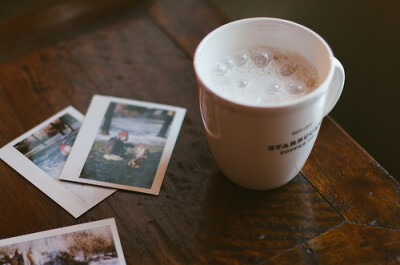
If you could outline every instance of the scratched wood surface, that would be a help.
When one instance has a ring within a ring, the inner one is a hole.
[[[33,50],[26,52],[27,47],[15,47],[15,54],[24,54],[0,63],[0,146],[5,144],[70,104],[85,113],[93,94],[103,94],[181,106],[188,109],[159,197],[124,191],[118,191],[78,219],[72,217],[4,163],[0,163],[0,239],[80,223],[112,217],[116,219],[127,264],[294,264],[343,264],[348,260],[355,264],[374,264],[399,261],[395,254],[400,252],[398,228],[400,192],[399,184],[382,168],[329,117],[324,120],[315,146],[309,159],[299,175],[284,187],[272,191],[260,192],[250,191],[238,187],[225,178],[216,165],[208,148],[198,108],[197,88],[192,65],[192,57],[196,46],[207,33],[226,21],[204,0],[161,0],[148,2],[148,8],[139,8],[137,12],[120,11],[125,15],[115,15],[109,22],[85,30],[73,36],[59,32],[53,42],[43,41],[39,36]]]
[[[400,231],[396,230],[390,230],[378,227],[360,224],[344,223],[335,229],[325,233],[318,237],[310,240],[272,258],[267,264],[288,264],[339,264],[399,264],[400,260],[398,242],[400,242]]]

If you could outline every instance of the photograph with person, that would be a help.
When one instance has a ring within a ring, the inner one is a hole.
[[[133,100],[101,96],[95,96],[90,106],[85,120],[71,154],[71,158],[67,162],[68,169],[64,171],[60,177],[61,179],[147,193],[158,194],[171,154],[185,114],[185,109],[177,107]],[[69,172],[79,172],[79,175],[74,175]]]

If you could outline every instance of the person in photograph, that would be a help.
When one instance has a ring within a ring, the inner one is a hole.
[[[70,137],[62,141],[58,148],[62,155],[64,156],[68,156],[72,149],[72,146],[75,140],[75,137]]]
[[[143,161],[144,159],[148,158],[149,150],[146,148],[145,148],[143,144],[139,144],[134,150],[134,154],[130,161],[128,162],[128,166],[132,168],[139,168],[139,166]]]
[[[62,155],[67,156],[68,156],[71,151],[72,147],[73,146],[68,145],[63,143],[63,145],[62,143],[59,147],[59,149]]]
[[[122,161],[128,147],[133,147],[135,146],[131,143],[127,143],[129,135],[127,131],[120,131],[117,136],[109,139],[106,146],[106,154],[103,155],[104,159],[109,160],[118,161]]]

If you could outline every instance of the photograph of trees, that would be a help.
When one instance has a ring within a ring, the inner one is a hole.
[[[53,178],[57,179],[67,158],[75,139],[81,125],[81,122],[76,119],[71,115],[67,113],[51,122],[42,128],[41,128],[26,138],[14,145],[15,148],[34,163],[45,172]]]
[[[12,264],[13,265],[22,265],[29,264],[34,265],[38,264],[45,265],[87,265],[91,264],[106,265],[119,265],[118,257],[112,235],[111,228],[107,226],[97,228],[64,234],[9,245],[0,247],[0,265]]]
[[[80,178],[95,180],[112,183],[150,189],[162,155],[169,133],[175,112],[163,109],[151,108],[140,106],[110,102],[97,135],[81,174]]]

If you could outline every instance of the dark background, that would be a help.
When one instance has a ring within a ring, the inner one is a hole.
[[[304,25],[315,31],[323,37],[331,47],[335,55],[342,63],[346,72],[346,81],[342,96],[334,109],[330,114],[340,126],[344,128],[364,149],[394,177],[400,178],[400,86],[400,0],[394,0],[379,1],[373,0],[340,0],[332,1],[310,0],[283,0],[277,1],[255,0],[209,0],[230,20],[234,20],[249,17],[264,16],[281,18],[291,20]]]

